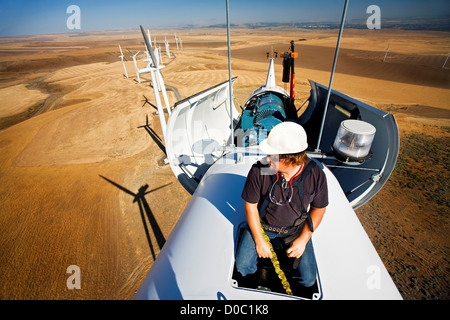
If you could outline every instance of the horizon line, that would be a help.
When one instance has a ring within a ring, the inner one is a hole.
[[[446,19],[440,18],[429,19],[412,17],[407,19],[401,18],[395,18],[383,19],[382,28],[391,29],[409,30],[416,31],[433,31],[450,32],[450,22]],[[302,29],[337,29],[340,25],[340,21],[336,20],[325,20],[321,21],[299,22],[262,22],[240,23],[231,23],[230,27],[237,29],[243,29],[247,28],[254,29],[258,29],[274,27],[288,27]],[[84,31],[80,30],[73,30],[47,33],[47,32],[31,34],[1,35],[0,38],[25,37],[29,36],[50,35],[64,35],[62,34],[72,35],[102,32],[111,32],[130,31],[135,30],[139,31],[139,27],[132,27],[112,28],[89,30]],[[226,28],[226,23],[195,24],[185,23],[187,24],[160,26],[152,26],[146,28],[152,30],[183,30],[190,29],[194,30],[199,29],[219,29]],[[345,23],[345,29],[366,29],[366,19],[348,19]]]

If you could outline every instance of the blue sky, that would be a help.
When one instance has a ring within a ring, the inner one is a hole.
[[[226,0],[120,0],[36,0],[32,1],[16,0],[0,0],[0,36],[7,36],[37,34],[75,32],[129,28],[138,28],[139,24],[152,28],[176,27],[188,24],[201,25],[226,23]],[[267,0],[229,0],[230,6],[230,23],[285,22],[339,21],[345,0],[285,0],[281,1]],[[369,15],[365,12],[368,6],[374,4],[380,6],[382,19],[419,17],[423,18],[444,17],[450,18],[450,0],[349,0],[348,19],[366,19]],[[71,30],[67,28],[66,22],[70,15],[66,11],[69,5],[78,5],[81,12],[81,30]]]

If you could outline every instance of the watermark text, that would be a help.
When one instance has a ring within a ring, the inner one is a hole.
[[[371,14],[367,19],[366,24],[368,29],[381,29],[381,11],[379,6],[375,5],[371,5],[367,8],[366,12],[367,14]]]
[[[77,30],[81,29],[81,11],[79,6],[75,5],[71,5],[67,7],[66,13],[71,15],[67,18],[66,25],[68,29],[72,30],[76,29]]]
[[[81,274],[80,267],[76,265],[71,265],[67,267],[66,272],[67,274],[71,274],[68,278],[66,284],[67,288],[71,290],[74,289],[81,289]]]

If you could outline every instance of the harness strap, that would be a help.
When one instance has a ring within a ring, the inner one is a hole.
[[[265,231],[274,232],[284,236],[288,236],[291,235],[297,231],[298,226],[288,227],[278,227],[272,226],[263,222],[261,222],[261,226]]]
[[[314,230],[313,223],[310,214],[306,210],[304,206],[303,200],[304,192],[304,181],[316,164],[316,162],[312,160],[311,160],[305,168],[303,172],[302,172],[299,180],[292,183],[293,187],[297,186],[303,215],[304,214],[306,214],[306,216],[310,231],[313,232]],[[291,207],[293,208],[291,203]]]
[[[304,181],[311,171],[316,164],[312,159],[300,174],[300,179],[296,181],[292,182],[291,187],[297,187],[301,204],[302,214],[305,214],[308,220],[309,227],[312,233],[313,229],[314,230],[312,221],[310,216],[304,207],[303,201],[304,189]],[[262,205],[259,210],[260,220],[266,215],[266,211],[267,207],[270,202],[269,195],[270,192],[268,192],[264,200]],[[276,183],[277,175],[273,174],[275,175],[271,175],[272,183]],[[292,204],[290,204],[293,209]]]

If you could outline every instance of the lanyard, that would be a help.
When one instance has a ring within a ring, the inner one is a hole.
[[[293,195],[293,189],[292,182],[295,177],[300,173],[303,168],[303,165],[301,165],[298,171],[290,178],[289,183],[290,189],[290,193],[289,197],[287,201],[278,201],[274,198],[273,194],[274,188],[276,184],[279,179],[279,173],[277,170],[276,177],[277,177],[275,182],[273,183],[269,192],[269,198],[271,202],[277,205],[283,206],[288,204],[291,202]],[[285,185],[286,180],[285,182],[284,180],[282,187],[287,188],[287,185]]]

